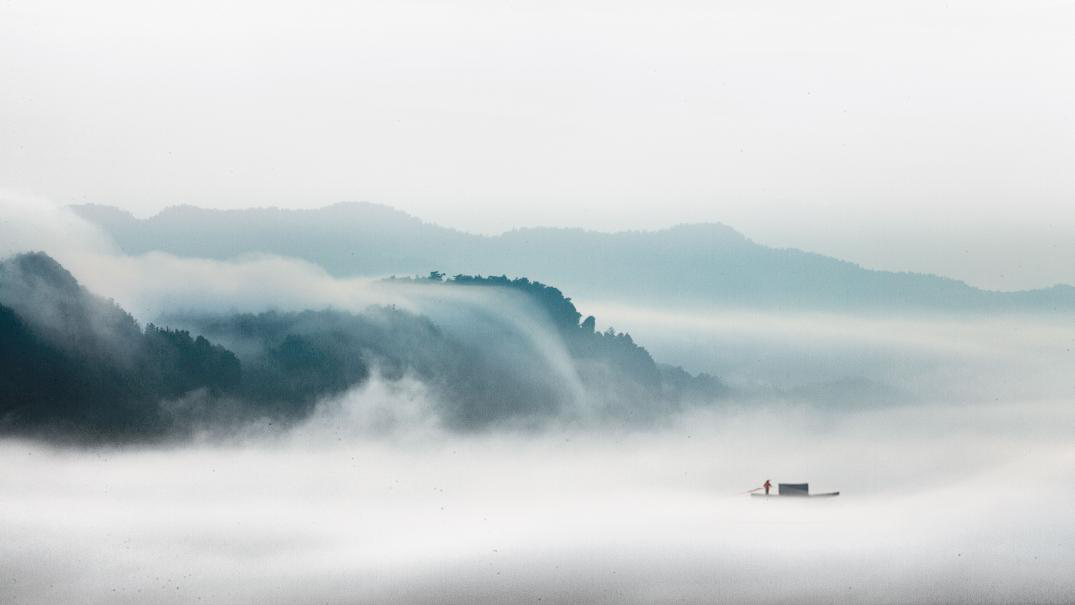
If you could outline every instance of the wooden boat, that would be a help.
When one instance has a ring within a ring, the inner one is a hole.
[[[809,498],[834,497],[839,495],[840,491],[814,494],[809,493],[809,483],[803,483],[799,484],[779,483],[777,493],[773,494],[756,493],[751,493],[751,497],[770,498]]]

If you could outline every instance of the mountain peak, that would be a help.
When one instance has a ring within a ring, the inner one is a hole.
[[[721,222],[706,222],[704,223],[689,223],[679,224],[669,228],[665,232],[680,236],[697,237],[711,239],[718,239],[722,241],[742,243],[746,244],[754,242],[737,230]]]
[[[30,252],[19,254],[9,259],[0,262],[0,287],[29,287],[35,285],[44,285],[50,288],[69,294],[79,293],[80,285],[72,274],[53,258],[44,252]]]

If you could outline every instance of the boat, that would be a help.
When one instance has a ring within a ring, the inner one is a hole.
[[[840,495],[840,491],[810,494],[809,490],[809,483],[779,483],[777,493],[773,494],[756,493],[751,493],[751,497],[768,498],[810,498],[833,497]]]

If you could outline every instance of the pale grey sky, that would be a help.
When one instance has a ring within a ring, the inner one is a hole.
[[[1069,0],[993,1],[541,2],[71,2],[0,0],[0,188],[65,203],[89,201],[119,205],[145,215],[177,202],[225,208],[261,205],[312,207],[343,200],[381,201],[441,224],[484,233],[537,224],[613,229],[660,227],[682,222],[723,221],[765,244],[802,247],[882,268],[938,272],[996,289],[1075,283],[1075,3]]]

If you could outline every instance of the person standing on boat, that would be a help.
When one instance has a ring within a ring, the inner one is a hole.
[[[769,479],[767,479],[764,483],[762,487],[763,487],[767,496],[769,495],[772,485]]]

